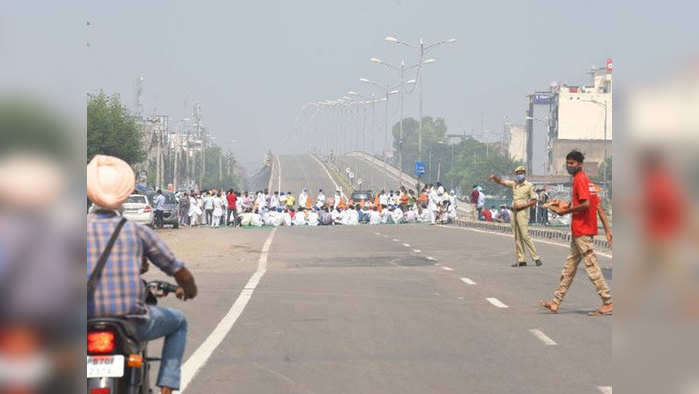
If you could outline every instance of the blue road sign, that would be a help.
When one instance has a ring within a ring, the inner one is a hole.
[[[415,169],[414,174],[416,177],[420,177],[420,176],[425,174],[425,162],[421,161],[416,161],[415,164]]]

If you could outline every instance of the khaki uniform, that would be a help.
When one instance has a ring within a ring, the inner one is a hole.
[[[526,248],[534,261],[539,260],[540,256],[537,253],[533,242],[528,232],[529,212],[529,208],[513,213],[511,221],[512,228],[515,240],[515,251],[517,262],[525,262],[526,257],[524,249]],[[504,180],[504,185],[508,187],[512,187],[513,193],[513,202],[518,204],[527,203],[533,199],[539,199],[532,184],[526,180],[519,184],[510,180]]]
[[[561,303],[574,278],[581,260],[585,261],[585,269],[588,277],[595,286],[598,294],[605,305],[611,303],[610,291],[598,264],[596,256],[593,250],[593,236],[581,236],[572,239],[571,244],[571,251],[567,259],[561,274],[560,284],[554,293],[554,299],[557,304]]]

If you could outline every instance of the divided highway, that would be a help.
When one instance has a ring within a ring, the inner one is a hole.
[[[189,319],[189,337],[184,374],[187,378],[186,393],[557,393],[590,393],[611,392],[611,317],[588,317],[585,313],[598,307],[599,300],[584,273],[580,273],[558,315],[551,315],[536,305],[539,299],[552,297],[568,247],[550,242],[536,241],[545,266],[512,269],[513,250],[512,237],[462,228],[416,224],[404,225],[309,227],[282,227],[275,229],[228,229],[192,228],[161,231],[163,238],[193,271],[201,290],[198,298],[185,304],[170,298],[162,303],[185,310]],[[280,155],[273,168],[270,188],[297,194],[306,186],[314,197],[320,187],[329,194],[336,188],[322,164],[310,155]],[[611,260],[600,255],[600,261],[611,284]],[[379,184],[384,181],[378,176],[367,181]]]

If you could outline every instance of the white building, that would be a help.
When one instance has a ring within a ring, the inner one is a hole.
[[[574,86],[553,84],[551,88],[553,97],[551,108],[548,150],[548,174],[553,175],[565,175],[565,156],[570,149],[578,149],[586,155],[586,170],[595,176],[606,155],[611,154],[611,142],[613,133],[612,84],[611,62],[609,59],[607,67],[595,69],[591,72],[592,78],[592,86]]]
[[[527,153],[527,132],[525,126],[512,124],[508,122],[505,126],[506,145],[507,151],[511,159],[515,161],[526,161]]]

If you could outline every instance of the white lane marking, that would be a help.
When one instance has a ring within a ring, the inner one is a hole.
[[[437,261],[434,257],[428,256],[425,258],[430,261]]]
[[[392,241],[397,242],[399,242],[399,240],[394,238],[393,237]]]
[[[541,331],[542,330],[536,329],[530,329],[529,331],[546,345],[548,346],[552,346],[557,345],[557,343]]]
[[[406,243],[401,244],[405,247],[408,247],[409,249],[410,245],[411,244]]]
[[[508,308],[508,306],[496,298],[494,298],[490,297],[492,298],[487,298],[485,299],[493,305],[499,308]]]
[[[325,166],[315,155],[311,154],[310,155],[318,164],[324,171],[335,187],[335,190],[341,190],[337,183],[335,181],[332,177],[328,170]],[[341,193],[342,197],[346,199],[347,198],[343,190],[342,189]]]
[[[255,272],[249,279],[247,283],[227,313],[205,340],[195,351],[189,358],[182,367],[181,372],[181,385],[180,392],[184,392],[187,386],[196,375],[199,370],[207,361],[215,349],[219,346],[243,312],[247,304],[252,297],[254,291],[267,269],[267,261],[270,247],[277,229],[273,228],[263,245],[258,262],[258,266]]]
[[[449,271],[453,271],[453,268],[446,266],[444,266],[440,267],[444,270]]]
[[[378,232],[375,232],[375,235],[380,236],[378,235],[382,235]]]
[[[493,232],[476,229],[469,228],[443,225],[439,225],[439,227],[454,229],[471,231],[483,233],[487,234],[496,235],[513,238],[513,234],[508,234],[497,232]],[[566,244],[533,238],[531,239],[535,242],[551,245],[567,248],[571,246],[568,244]],[[597,251],[594,251],[596,255],[612,259],[613,255]]]
[[[421,250],[419,249],[413,249],[413,252],[416,253],[421,253]]]
[[[465,283],[469,285],[476,285],[476,282],[475,282],[469,278],[465,277],[461,277],[460,280]]]
[[[612,394],[612,386],[597,386],[598,390],[604,394]]]

